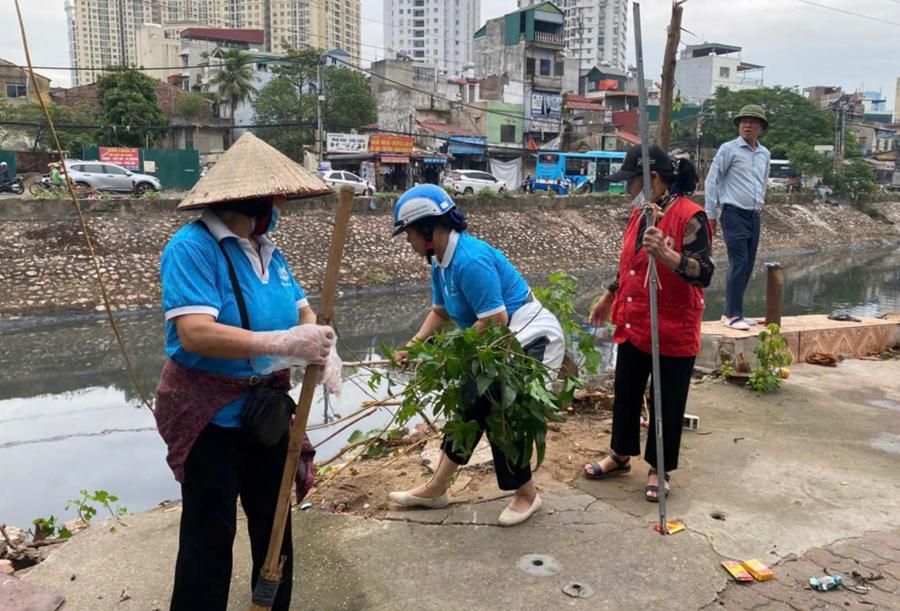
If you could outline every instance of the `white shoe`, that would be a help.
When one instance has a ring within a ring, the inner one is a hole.
[[[407,492],[391,492],[389,496],[394,503],[403,507],[423,507],[431,509],[437,509],[449,506],[449,499],[446,493],[433,499],[414,496]]]
[[[514,511],[507,507],[501,514],[498,520],[498,525],[502,527],[508,527],[517,525],[526,521],[541,508],[542,504],[540,497],[536,495],[535,499],[527,512],[523,513]]]
[[[749,330],[749,325],[743,318],[739,317],[732,319],[723,316],[722,321],[725,325],[731,328],[739,330]]]
[[[759,324],[757,320],[752,318],[742,318],[743,322],[749,325],[750,326],[754,326]]]

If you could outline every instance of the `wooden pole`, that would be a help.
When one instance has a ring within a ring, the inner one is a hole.
[[[672,14],[668,32],[662,68],[658,131],[657,144],[664,150],[668,150],[670,138],[675,78],[674,79],[678,48],[681,37],[681,27],[683,10],[682,5],[684,0],[680,2],[674,2],[672,6]]]
[[[264,611],[270,609],[274,596],[266,591],[272,582],[280,583],[284,561],[280,554],[287,521],[290,517],[290,495],[295,474],[297,470],[310,410],[320,369],[318,365],[309,365],[306,369],[297,406],[297,411],[290,437],[288,451],[266,559],[253,595],[250,611]],[[341,261],[352,209],[354,192],[353,187],[345,186],[341,191],[327,263],[317,324],[325,326],[329,324],[333,310]]]

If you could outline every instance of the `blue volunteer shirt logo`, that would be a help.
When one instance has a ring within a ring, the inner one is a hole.
[[[282,266],[279,269],[279,276],[281,280],[283,286],[291,286],[291,281],[290,276],[286,268]]]

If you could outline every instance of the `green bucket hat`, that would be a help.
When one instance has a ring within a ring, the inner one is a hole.
[[[751,104],[743,107],[738,115],[734,117],[733,122],[736,127],[739,125],[742,118],[756,118],[762,121],[764,131],[768,126],[768,120],[766,116],[765,111],[761,106]]]

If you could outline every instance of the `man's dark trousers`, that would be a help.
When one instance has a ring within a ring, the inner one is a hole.
[[[721,224],[729,261],[729,267],[726,278],[726,297],[724,315],[729,318],[740,318],[744,316],[743,307],[743,297],[753,271],[760,237],[761,226],[759,213],[748,211],[726,204],[721,211]]]

